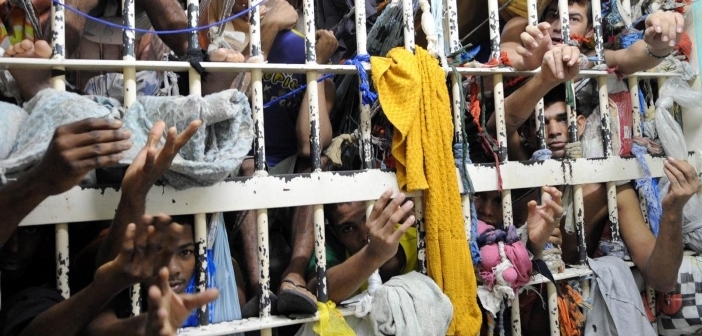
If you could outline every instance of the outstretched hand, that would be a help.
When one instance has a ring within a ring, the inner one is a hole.
[[[581,61],[580,58],[580,51],[578,47],[561,44],[553,47],[551,50],[547,51],[543,57],[541,69],[541,74],[546,78],[548,82],[556,84],[568,80],[572,79],[579,74]]]
[[[403,204],[406,198],[402,192],[390,201],[392,190],[387,190],[381,196],[375,203],[366,224],[369,230],[369,242],[367,247],[370,254],[378,258],[384,262],[396,255],[400,239],[403,235],[415,222],[415,215],[406,216],[413,210],[414,205],[412,201],[408,201]],[[397,229],[395,227],[397,223],[402,223]],[[405,218],[404,222],[400,222]]]
[[[649,46],[649,51],[657,56],[664,56],[671,52],[673,47],[679,43],[684,29],[685,20],[682,14],[674,11],[665,11],[659,10],[647,16],[645,22],[645,29],[643,39]]]
[[[176,335],[176,332],[188,317],[193,310],[210,302],[217,298],[219,294],[217,289],[213,288],[208,289],[204,292],[195,294],[176,294],[170,287],[168,282],[169,274],[168,270],[165,266],[158,273],[157,283],[150,287],[148,293],[148,312],[147,335],[152,336],[165,336]]]
[[[119,120],[100,118],[89,118],[83,120],[58,127],[55,132],[47,150],[39,163],[32,171],[38,179],[42,180],[42,184],[49,195],[54,195],[63,193],[79,183],[89,171],[110,166],[118,163],[124,156],[123,152],[132,147],[130,139],[132,133],[127,129],[121,129],[123,123]]]
[[[558,227],[564,211],[562,204],[562,194],[556,187],[545,187],[542,187],[542,205],[537,205],[536,201],[531,200],[528,204],[527,228],[529,239],[529,247],[532,253],[539,257],[545,245],[555,233],[559,234]]]
[[[549,32],[550,24],[546,22],[542,22],[535,26],[528,25],[525,29],[525,31],[520,34],[522,45],[517,47],[516,51],[522,58],[522,62],[526,70],[532,70],[537,68],[540,66],[546,52],[553,48],[553,44]]]
[[[113,289],[118,291],[136,283],[152,278],[160,268],[167,266],[175,252],[178,236],[183,232],[183,227],[177,223],[173,222],[169,216],[161,214],[154,217],[149,215],[143,215],[139,222],[129,224],[125,232],[120,251],[116,258],[100,267],[96,273],[95,278],[96,283],[105,284],[114,284]]]
[[[669,209],[681,211],[690,198],[700,189],[700,181],[692,165],[685,161],[669,158],[664,163],[664,171],[670,182],[670,187],[667,193],[662,200],[662,206],[664,210]]]
[[[122,188],[124,193],[133,197],[144,197],[150,188],[171,164],[173,159],[177,155],[179,151],[190,139],[194,135],[201,124],[201,120],[193,120],[184,131],[177,135],[176,127],[170,127],[167,133],[165,145],[160,148],[157,147],[162,136],[166,126],[163,121],[156,122],[150,131],[146,144],[136,157],[125,173],[122,183]]]

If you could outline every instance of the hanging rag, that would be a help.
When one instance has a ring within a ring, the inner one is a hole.
[[[390,51],[387,58],[371,57],[373,81],[377,88],[381,105],[388,119],[394,126],[392,146],[392,152],[397,162],[396,168],[399,188],[409,191],[425,190],[425,213],[428,274],[451,299],[456,316],[447,334],[454,335],[476,335],[480,329],[481,315],[476,299],[476,281],[464,227],[461,203],[452,150],[453,124],[445,75],[435,59],[423,48],[417,46],[416,55],[400,47]]]
[[[177,189],[193,187],[209,186],[222,181],[231,174],[236,174],[242,162],[250,150],[253,139],[253,129],[249,102],[243,93],[232,89],[202,97],[198,96],[176,97],[140,97],[124,115],[124,125],[132,130],[132,148],[125,152],[125,158],[120,163],[129,164],[145,144],[150,130],[156,121],[162,120],[169,126],[176,126],[178,131],[183,131],[192,120],[199,119],[203,122],[198,130],[188,142],[183,146],[170,167],[163,175],[163,181]],[[161,142],[166,142],[162,137]]]
[[[636,283],[629,266],[619,258],[608,256],[595,259],[588,258],[588,263],[596,277],[591,293],[593,309],[587,315],[585,330],[585,335],[627,335],[656,336],[657,334],[650,323],[637,286],[631,286]]]
[[[441,290],[432,279],[415,271],[403,275],[394,277],[377,289],[372,301],[372,307],[369,317],[376,336],[397,335],[438,336],[447,334],[454,310],[450,300]]]
[[[173,72],[168,71],[164,72],[154,71],[140,71],[136,73],[136,92],[137,96],[178,96],[179,92],[177,75]],[[84,92],[89,95],[95,95],[109,97],[117,99],[122,103],[124,100],[124,77],[122,73],[106,73],[91,78],[84,88]]]

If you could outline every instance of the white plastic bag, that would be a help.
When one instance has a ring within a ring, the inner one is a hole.
[[[694,91],[685,81],[678,77],[670,77],[659,90],[659,98],[656,103],[655,123],[657,131],[663,147],[667,156],[682,160],[687,160],[687,149],[682,130],[670,113],[673,106],[674,102],[684,107],[692,108],[697,106],[702,99],[702,93]]]

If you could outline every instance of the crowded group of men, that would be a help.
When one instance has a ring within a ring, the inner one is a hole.
[[[147,215],[146,195],[202,123],[196,120],[180,131],[161,122],[155,123],[144,146],[121,178],[121,198],[111,223],[92,223],[104,231],[99,235],[92,228],[75,234],[84,236],[74,259],[71,273],[87,279],[65,300],[55,291],[52,231],[45,226],[18,226],[21,221],[46,198],[63,193],[80,183],[88,172],[116,165],[131,146],[131,134],[119,120],[92,118],[58,127],[40,162],[17,179],[0,186],[0,262],[2,301],[0,308],[0,335],[80,334],[173,335],[194,309],[217,298],[216,288],[195,294],[187,290],[197,271],[193,216]],[[533,70],[540,67],[541,71],[511,88],[504,102],[507,147],[510,160],[529,160],[535,150],[534,110],[539,100],[544,98],[545,142],[554,159],[566,158],[569,138],[565,81],[577,81],[579,71],[593,66],[588,58],[596,53],[585,43],[563,44],[557,0],[545,7],[539,25],[531,27],[523,17],[509,18],[502,30],[501,45],[515,70]],[[417,269],[417,238],[413,202],[404,195],[388,191],[380,195],[368,217],[364,201],[325,205],[327,240],[327,283],[329,300],[339,303],[362,291],[369,276],[378,269],[383,281]],[[664,293],[674,289],[683,252],[682,208],[699,187],[699,177],[689,162],[668,158],[663,170],[672,186],[663,196],[660,232],[655,238],[643,219],[636,190],[630,182],[616,186],[620,233],[629,255],[649,286]],[[271,211],[273,231],[281,234],[271,238],[273,314],[314,314],[317,308],[312,207],[298,207]],[[261,35],[263,60],[252,57],[247,16],[225,23],[224,34],[200,33],[203,61],[222,62],[306,63],[304,36],[298,31],[302,21],[300,1],[269,0],[262,5]],[[307,91],[278,101],[264,110],[266,165],[271,175],[309,172],[310,134]],[[514,223],[527,227],[527,247],[537,260],[548,242],[561,246],[567,264],[578,264],[576,235],[564,233],[563,187],[544,187],[526,192],[514,206]],[[679,12],[659,10],[646,16],[643,38],[625,49],[604,51],[605,64],[624,75],[653,68],[672,52],[683,32],[685,20]],[[225,221],[232,235],[232,256],[243,317],[258,316],[260,269],[255,211],[224,214]],[[604,184],[583,185],[587,255],[593,256],[608,222],[607,191]],[[5,20],[1,45],[7,58],[50,58],[52,51],[46,41],[27,33],[32,25]],[[156,30],[182,29],[188,26],[183,4],[175,0],[136,1],[137,23]],[[95,43],[86,37],[90,21],[69,11],[66,15],[66,57],[92,57]],[[335,132],[330,121],[337,91],[331,80],[318,81],[320,146],[328,147]],[[187,34],[171,34],[158,37],[144,35],[139,43],[140,59],[149,59],[152,50],[167,50],[177,57],[190,54]],[[17,102],[30,101],[38,92],[51,86],[49,70],[9,69],[20,92]],[[305,74],[271,74],[263,77],[264,103],[284,95],[306,84]],[[569,0],[570,34],[590,39],[594,38],[590,0]],[[502,197],[497,191],[474,195],[478,219],[497,228],[502,226]],[[204,74],[203,95],[232,88],[247,92],[250,77],[224,72]],[[212,0],[202,12],[201,24],[211,23],[246,10],[249,1],[236,0],[227,14],[221,0]],[[333,30],[316,31],[316,62],[328,64],[340,46]],[[118,0],[74,0],[65,2],[83,13],[105,17]],[[536,304],[523,330],[525,334],[542,335],[549,321]],[[132,316],[128,297],[120,294],[137,282],[144,284],[142,314]],[[80,93],[92,76],[88,72],[68,74]],[[250,157],[231,176],[253,176],[256,168]],[[577,108],[577,137],[583,134],[586,119],[593,111]],[[12,19],[18,8],[11,2],[1,1]],[[488,132],[496,133],[494,115],[487,121]],[[39,14],[40,28],[48,37],[50,29]],[[109,57],[108,45],[96,57]],[[538,191],[551,195],[542,201]]]

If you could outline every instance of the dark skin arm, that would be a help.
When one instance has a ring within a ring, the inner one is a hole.
[[[128,224],[137,221],[145,212],[146,195],[152,186],[165,170],[169,168],[173,159],[181,148],[196,132],[201,123],[199,120],[195,120],[181,134],[177,135],[175,127],[169,129],[164,147],[156,148],[166,127],[163,122],[156,122],[150,132],[145,146],[139,153],[125,173],[122,183],[122,192],[119,205],[107,236],[101,246],[96,260],[98,266],[115,257],[121,244],[121,239]]]
[[[148,16],[155,30],[174,30],[183,29],[188,27],[187,17],[177,1],[169,0],[145,0],[136,2],[136,6],[144,10]],[[178,55],[183,55],[187,51],[188,45],[188,34],[166,34],[160,36],[164,43]]]
[[[182,233],[182,226],[171,222],[170,217],[159,217],[155,219],[150,216],[145,216],[136,224],[130,224],[125,232],[119,255],[113,260],[100,267],[95,274],[95,280],[87,287],[68,299],[52,307],[38,316],[24,329],[20,335],[76,335],[91,322],[116,294],[141,279],[150,277],[155,273],[154,269],[167,264],[174,252],[177,236]],[[71,321],[63,324],[59,321]]]
[[[415,216],[407,216],[413,209],[413,202],[409,201],[403,204],[405,198],[404,194],[400,194],[391,201],[392,190],[388,190],[375,202],[372,212],[365,224],[369,230],[370,241],[362,249],[340,264],[327,270],[328,295],[330,300],[338,303],[348,298],[363,285],[370,275],[377,269],[389,262],[391,262],[383,272],[395,271],[395,274],[386,274],[386,277],[397,275],[405,263],[399,264],[400,260],[391,260],[398,257],[399,241],[402,236],[415,222]],[[307,289],[316,294],[317,286],[317,280],[315,276],[307,284]],[[395,223],[400,223],[403,218],[407,218],[396,230]]]
[[[47,197],[63,193],[79,183],[89,171],[98,168],[106,167],[116,164],[123,156],[123,152],[131,147],[131,131],[121,128],[121,121],[96,118],[91,118],[62,126],[57,128],[46,152],[39,163],[16,181],[11,182],[0,189],[0,221],[0,245],[4,245],[22,220]]]

